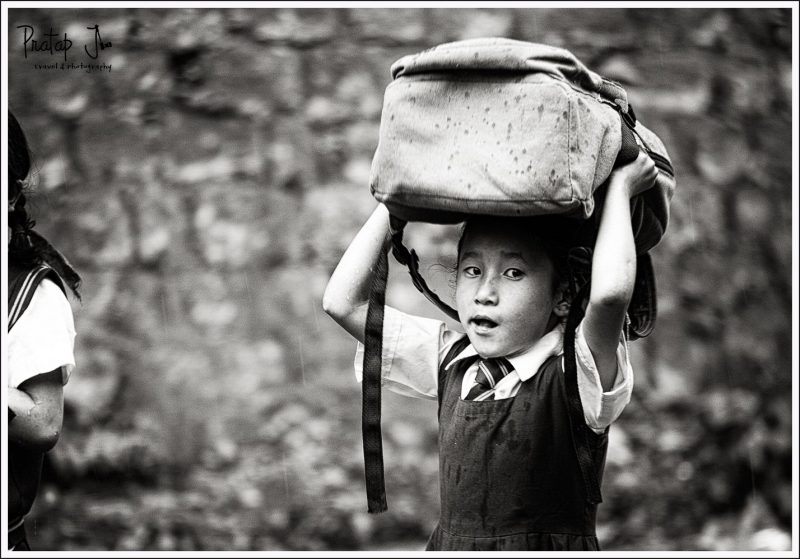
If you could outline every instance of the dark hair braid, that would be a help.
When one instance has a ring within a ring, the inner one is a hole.
[[[80,300],[79,288],[81,283],[81,277],[62,254],[45,238],[33,229],[36,222],[29,217],[26,210],[26,179],[30,171],[31,164],[30,151],[23,131],[13,114],[9,110],[8,151],[9,204],[8,221],[11,231],[11,236],[9,240],[9,260],[23,265],[36,265],[44,263],[52,267],[61,277],[76,297]]]

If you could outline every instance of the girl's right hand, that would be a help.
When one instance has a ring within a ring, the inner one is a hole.
[[[612,171],[609,180],[609,189],[621,188],[629,199],[651,188],[655,183],[658,171],[652,159],[644,152],[641,150],[636,160]]]

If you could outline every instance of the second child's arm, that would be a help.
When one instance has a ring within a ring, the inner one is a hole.
[[[584,336],[596,364],[603,390],[608,391],[612,388],[617,371],[616,351],[627,308],[632,296],[636,272],[636,254],[631,222],[630,200],[634,196],[652,187],[657,174],[653,161],[641,152],[635,161],[614,171],[610,177],[593,256],[590,297],[583,323]]]
[[[44,452],[52,448],[58,440],[63,422],[63,392],[61,367],[48,373],[36,376],[22,383],[19,388],[8,387],[8,408],[16,414],[8,427],[9,440],[31,449]]]
[[[389,230],[389,213],[385,206],[381,204],[375,210],[348,247],[331,277],[325,291],[322,302],[324,311],[357,340],[363,343],[368,302],[374,267]]]

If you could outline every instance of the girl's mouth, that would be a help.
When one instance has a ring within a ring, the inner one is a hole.
[[[487,333],[499,325],[492,320],[484,317],[475,317],[470,319],[470,323],[473,327],[477,333]]]

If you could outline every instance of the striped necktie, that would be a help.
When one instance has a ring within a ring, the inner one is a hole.
[[[475,384],[466,395],[465,400],[483,400],[490,399],[498,382],[507,375],[514,370],[512,365],[504,358],[493,358],[491,359],[480,359],[478,362],[478,370],[475,380]]]

